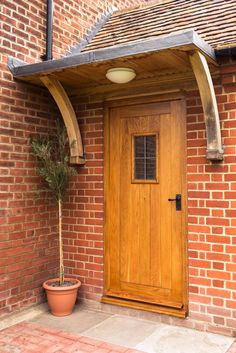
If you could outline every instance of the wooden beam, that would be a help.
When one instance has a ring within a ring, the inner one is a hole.
[[[40,79],[48,89],[53,97],[61,113],[67,130],[70,146],[70,162],[73,164],[84,164],[85,160],[83,156],[83,148],[81,136],[75,112],[68,96],[60,82],[58,80],[48,76],[42,76]]]
[[[206,59],[203,54],[196,50],[193,54],[190,54],[190,60],[196,79],[200,93],[205,118],[207,137],[207,149],[206,158],[213,161],[219,161],[223,160],[223,150],[221,136],[219,116],[218,111],[216,98],[213,84],[209,68]]]

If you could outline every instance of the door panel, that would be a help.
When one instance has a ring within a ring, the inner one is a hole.
[[[106,155],[108,159],[109,170],[106,176],[106,236],[105,251],[106,295],[131,300],[168,306],[175,308],[181,308],[185,303],[186,282],[185,273],[185,207],[184,203],[181,211],[176,211],[175,202],[170,202],[167,198],[173,198],[177,194],[185,195],[185,118],[182,100],[172,102],[158,103],[136,104],[128,106],[110,108],[107,129]]]

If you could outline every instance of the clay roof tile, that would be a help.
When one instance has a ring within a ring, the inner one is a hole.
[[[236,43],[236,0],[160,0],[150,5],[141,6],[131,9],[115,12],[108,21],[83,50],[83,52],[110,47],[116,45],[120,45],[168,34],[189,29],[193,29],[209,44],[215,49],[235,47]]]

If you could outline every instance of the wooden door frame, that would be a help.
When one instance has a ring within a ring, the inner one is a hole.
[[[187,181],[186,158],[187,137],[186,136],[186,96],[182,93],[173,93],[169,94],[165,94],[126,98],[104,101],[104,108],[105,112],[104,121],[104,291],[102,299],[102,303],[115,304],[121,306],[160,313],[183,318],[187,316],[188,312],[188,268],[187,245]],[[183,266],[184,282],[183,297],[184,305],[182,309],[178,309],[138,302],[111,297],[107,296],[106,293],[109,287],[109,280],[110,276],[109,271],[109,248],[107,245],[109,241],[107,221],[108,209],[109,204],[107,204],[109,189],[110,159],[109,143],[110,121],[110,109],[112,108],[139,104],[146,104],[151,103],[176,101],[176,100],[180,101],[185,113],[183,117],[185,129],[184,133],[185,137],[184,145],[185,147],[183,151],[185,163],[184,162],[183,184],[183,197],[185,209],[183,231],[182,230],[183,246]]]

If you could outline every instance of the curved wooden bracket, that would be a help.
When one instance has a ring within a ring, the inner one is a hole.
[[[69,98],[62,85],[58,80],[48,76],[42,76],[40,79],[48,89],[53,97],[61,113],[67,130],[70,146],[70,162],[73,164],[84,164],[85,160],[83,156],[83,148],[81,136],[78,123],[76,117],[73,107]]]
[[[219,116],[214,88],[209,68],[205,56],[198,51],[196,51],[190,56],[190,60],[196,79],[200,93],[205,118],[207,137],[207,149],[206,158],[213,161],[219,161],[223,160],[223,153],[224,153],[222,145]]]

